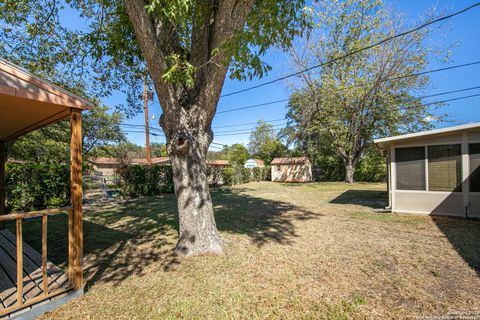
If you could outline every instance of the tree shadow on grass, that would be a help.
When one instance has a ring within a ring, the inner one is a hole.
[[[388,195],[386,191],[366,190],[347,190],[335,198],[330,201],[330,203],[335,204],[347,204],[360,205],[370,207],[376,209],[385,208],[387,204],[387,197]]]
[[[294,223],[297,220],[305,220],[319,217],[321,214],[312,212],[291,203],[260,198],[244,194],[250,189],[245,188],[237,189],[219,189],[212,192],[215,211],[215,216],[218,229],[224,232],[246,234],[251,238],[254,244],[260,247],[269,242],[273,242],[281,244],[292,244],[297,235]]]
[[[432,220],[449,241],[452,246],[468,265],[480,276],[480,220],[476,219],[470,219],[435,216],[431,216]]]
[[[472,219],[456,218],[436,215],[433,213],[444,212],[444,205],[448,204],[448,198],[436,208],[430,216],[432,220],[467,264],[480,276],[480,220],[476,219]],[[373,208],[382,208],[386,202],[387,193],[383,191],[361,190],[348,190],[330,201],[330,203],[339,204],[354,204],[366,206]]]
[[[86,282],[86,289],[97,283],[106,283],[117,284],[131,276],[142,276],[159,269],[165,271],[174,270],[181,260],[171,254],[178,237],[178,220],[176,208],[176,200],[174,195],[163,195],[155,197],[137,199],[113,204],[105,203],[86,207],[84,211],[84,271]],[[218,230],[228,233],[245,234],[258,246],[271,242],[287,245],[292,244],[297,236],[294,221],[316,218],[320,215],[289,203],[261,198],[245,194],[246,189],[217,189],[212,192]],[[67,215],[50,217],[48,221],[48,259],[57,265],[66,268],[68,256],[68,222]],[[37,250],[41,251],[41,219],[31,219],[24,226],[24,240]]]

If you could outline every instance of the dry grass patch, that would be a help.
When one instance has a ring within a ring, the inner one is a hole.
[[[169,195],[132,201],[116,205],[100,205],[85,209],[85,259],[88,290],[84,296],[43,317],[55,319],[183,319],[201,318],[210,319],[238,318],[251,319],[301,318],[306,319],[394,319],[480,309],[480,249],[480,221],[378,213],[374,209],[383,206],[386,196],[383,184],[358,184],[328,183],[294,184],[252,183],[233,188],[221,188],[212,191],[218,227],[229,244],[225,255],[180,259],[170,256],[176,237],[175,198]],[[64,258],[59,250],[51,255],[60,264]],[[58,221],[58,230],[65,227]]]

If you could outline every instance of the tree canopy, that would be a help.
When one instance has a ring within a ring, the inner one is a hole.
[[[250,135],[248,147],[249,151],[252,156],[257,157],[263,160],[266,164],[270,164],[270,163],[275,157],[279,157],[283,156],[287,154],[287,149],[281,142],[277,135],[273,125],[269,124],[262,120],[260,120],[257,125],[252,131]]]
[[[352,182],[355,169],[373,138],[424,129],[431,126],[432,110],[417,96],[430,86],[429,75],[416,73],[424,69],[430,56],[443,54],[441,48],[426,44],[426,39],[434,30],[430,28],[426,28],[346,57],[340,60],[299,75],[300,85],[291,93],[288,109],[289,128],[282,132],[300,148],[314,157],[334,152],[342,161],[345,166],[345,181]],[[385,7],[380,0],[350,0],[322,2],[317,4],[314,13],[317,27],[310,37],[302,39],[302,43],[291,50],[292,63],[298,69],[304,69],[309,66],[332,60],[341,55],[374,44],[407,28],[409,23],[397,12]]]

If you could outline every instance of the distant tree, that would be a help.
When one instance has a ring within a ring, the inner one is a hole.
[[[166,144],[162,143],[152,143],[151,146],[151,156],[154,157],[166,157],[168,156]]]
[[[231,163],[233,165],[239,166],[243,166],[248,158],[249,158],[249,152],[247,148],[243,145],[238,143],[230,146],[228,152],[228,159]]]
[[[427,119],[432,118],[432,112],[417,95],[429,87],[429,75],[403,76],[422,71],[428,62],[427,58],[434,54],[441,56],[442,49],[426,45],[426,39],[433,33],[432,29],[426,28],[349,56],[335,62],[299,75],[301,85],[291,94],[288,109],[289,128],[283,131],[283,135],[287,137],[313,158],[334,153],[341,159],[345,168],[345,182],[353,182],[355,171],[360,160],[374,137],[378,137],[428,128],[432,125]],[[291,50],[293,65],[298,69],[304,69],[309,66],[334,59],[344,54],[376,43],[380,40],[410,28],[401,15],[383,7],[382,2],[377,0],[353,0],[343,1],[335,0],[316,3],[316,10],[314,15],[319,27],[309,38]]]
[[[96,106],[94,110],[88,111],[83,113],[83,126],[82,130],[83,138],[83,154],[87,157],[95,157],[97,150],[111,145],[115,145],[126,141],[126,137],[120,127],[123,117],[119,112],[108,113],[108,107]]]
[[[249,152],[252,156],[257,157],[263,160],[266,164],[270,164],[274,157],[280,157],[286,155],[288,152],[286,147],[282,144],[275,131],[272,125],[262,120],[260,120],[250,135],[248,147]]]
[[[50,162],[65,163],[69,160],[70,136],[70,126],[69,121],[62,121],[32,132],[17,139],[9,147],[9,157],[17,160],[21,160],[39,162]],[[82,124],[83,146],[83,156],[86,158],[91,158],[103,153],[102,148],[108,148],[119,143],[126,141],[126,137],[119,127],[122,118],[120,114],[116,113],[109,114],[107,108],[98,106],[92,110],[84,112]]]
[[[234,144],[230,146],[225,145],[222,150],[216,151],[209,151],[207,158],[210,160],[229,160],[232,165],[237,166],[243,166],[245,162],[249,157],[249,153],[247,148],[241,144]]]

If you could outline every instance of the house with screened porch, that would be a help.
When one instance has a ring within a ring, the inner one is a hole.
[[[476,123],[378,139],[373,140],[377,147],[382,150],[388,160],[388,179],[389,207],[393,212],[416,213],[465,217],[480,217],[480,123]]]

